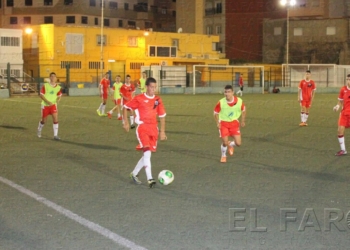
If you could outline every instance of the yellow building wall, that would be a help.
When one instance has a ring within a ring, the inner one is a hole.
[[[125,74],[130,74],[132,78],[136,80],[141,76],[140,67],[151,65],[180,65],[207,64],[217,64],[228,65],[228,59],[219,59],[218,53],[212,50],[212,44],[219,41],[219,36],[211,36],[194,34],[150,32],[148,36],[144,36],[144,31],[140,30],[112,29],[106,27],[103,32],[107,39],[106,46],[103,46],[102,60],[105,66],[103,72],[111,70],[113,79],[117,73],[124,79]],[[97,37],[101,35],[101,29],[96,27],[65,27],[55,26],[51,24],[44,24],[46,25],[33,26],[33,34],[38,33],[38,47],[37,64],[40,65],[40,77],[46,77],[52,70],[64,80],[66,69],[62,66],[66,62],[80,62],[81,66],[78,70],[71,67],[70,82],[97,82],[102,74],[99,67],[94,69],[89,68],[89,63],[101,63],[101,46],[97,44]],[[82,34],[84,38],[83,43],[84,49],[82,54],[66,54],[66,33],[71,33]],[[179,44],[177,52],[177,57],[152,57],[148,56],[149,50],[149,46],[172,46],[173,39],[177,39]],[[28,42],[24,42],[23,47],[28,50],[32,45]],[[25,57],[25,61],[31,61],[30,57]],[[189,53],[193,58],[187,58]]]

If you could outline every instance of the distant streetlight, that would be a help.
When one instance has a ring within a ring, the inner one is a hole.
[[[286,72],[288,72],[289,56],[289,11],[290,7],[292,7],[296,5],[296,0],[280,0],[280,3],[282,6],[287,8],[287,29],[286,34],[287,32],[286,45]]]
[[[28,35],[32,34],[32,30],[33,32],[32,28],[26,28],[25,31],[26,34]]]
[[[101,3],[101,30],[100,34],[101,32],[100,43],[101,43],[100,50],[100,60],[101,66],[100,64],[101,74],[101,79],[103,76],[103,51],[104,39],[103,35],[104,21],[104,0],[102,0]]]

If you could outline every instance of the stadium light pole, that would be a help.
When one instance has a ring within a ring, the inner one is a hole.
[[[280,3],[282,6],[287,8],[287,22],[286,39],[286,73],[288,72],[289,56],[289,11],[290,7],[292,7],[296,5],[296,0],[280,0]]]
[[[103,78],[103,48],[104,40],[103,36],[104,20],[104,0],[102,0],[101,3],[101,30],[100,35],[101,33],[100,42],[101,43],[100,50],[100,60],[101,66],[100,64],[101,74],[101,78]]]

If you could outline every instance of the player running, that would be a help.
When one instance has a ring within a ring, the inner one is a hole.
[[[346,148],[345,145],[345,137],[344,139],[345,128],[349,128],[350,126],[350,74],[348,74],[346,80],[346,86],[343,86],[340,90],[338,98],[338,102],[336,106],[333,109],[335,112],[342,108],[339,116],[338,125],[338,139],[340,146],[340,151],[335,154],[337,156],[342,156],[347,154]]]
[[[142,184],[138,177],[139,172],[144,166],[149,186],[151,189],[156,183],[152,176],[151,165],[151,154],[154,149],[156,151],[159,132],[161,141],[167,139],[165,132],[165,120],[166,112],[161,98],[155,95],[156,87],[156,80],[153,78],[148,78],[145,83],[146,89],[146,93],[138,95],[124,106],[123,112],[124,128],[128,133],[129,127],[127,116],[127,110],[136,110],[136,122],[138,125],[136,130],[136,134],[143,151],[143,155],[133,170],[130,174],[130,178],[137,184]],[[160,122],[160,133],[158,128],[157,116],[159,117]]]
[[[227,147],[230,155],[233,155],[235,146],[241,146],[241,139],[240,124],[243,128],[245,125],[246,113],[246,109],[244,104],[242,100],[238,97],[234,96],[233,87],[230,85],[226,85],[224,89],[224,93],[225,97],[220,100],[217,104],[214,109],[214,118],[216,122],[222,141],[221,150],[221,158],[220,162],[224,163],[227,161],[226,157]],[[228,141],[229,136],[233,137],[233,141]],[[239,119],[242,115],[241,124],[239,123]]]
[[[132,83],[131,85],[131,79],[130,75],[127,75],[125,79],[125,84],[122,85],[120,89],[120,94],[122,98],[122,106],[126,105],[126,104],[134,98],[135,92],[135,87]],[[134,112],[133,110],[129,110],[130,116],[130,122],[132,130],[134,127],[135,129],[134,120]],[[125,114],[125,112],[122,113]]]
[[[308,126],[307,121],[309,115],[309,111],[313,100],[315,95],[316,86],[314,81],[310,79],[311,75],[311,71],[310,70],[306,70],[305,77],[305,79],[301,80],[299,84],[298,93],[298,102],[300,103],[301,109],[301,122],[298,126]]]
[[[99,91],[102,102],[97,110],[97,114],[100,116],[107,116],[105,113],[105,109],[110,89],[109,73],[107,72],[104,77],[104,78],[101,79],[99,86]]]
[[[107,111],[108,118],[112,119],[112,115],[115,110],[117,110],[118,114],[118,120],[122,120],[121,113],[120,115],[121,109],[121,100],[120,89],[123,84],[121,81],[121,79],[120,75],[117,75],[115,79],[115,83],[113,85],[112,89],[114,92],[114,101],[115,107],[114,105],[113,109],[108,112]]]

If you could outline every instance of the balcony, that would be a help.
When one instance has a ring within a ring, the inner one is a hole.
[[[133,8],[134,11],[139,12],[148,12],[148,7],[147,3],[137,3],[139,4],[135,4]]]
[[[222,12],[222,8],[208,8],[206,9],[205,10],[205,16],[219,14],[223,13]]]

